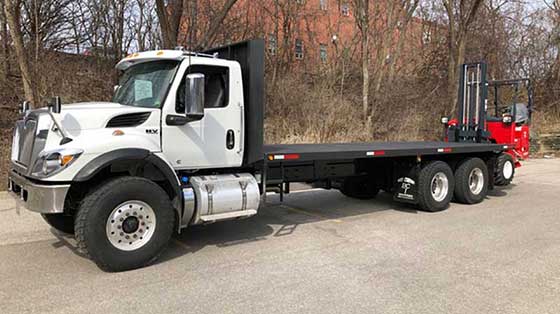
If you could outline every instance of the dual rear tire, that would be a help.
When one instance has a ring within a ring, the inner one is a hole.
[[[479,158],[468,158],[460,163],[454,173],[448,164],[442,161],[433,161],[424,166],[421,170],[418,176],[418,205],[423,210],[431,212],[436,212],[448,208],[450,202],[454,197],[456,201],[465,204],[474,204],[482,202],[487,195],[488,189],[489,176],[487,167],[484,161]]]
[[[340,190],[342,194],[348,197],[364,200],[375,198],[375,196],[379,193],[379,189],[373,180],[366,176],[361,176],[357,177],[348,177],[344,179],[341,183]]]

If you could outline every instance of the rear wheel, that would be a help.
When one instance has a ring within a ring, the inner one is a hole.
[[[102,269],[108,271],[121,271],[143,267],[155,261],[165,248],[172,234],[175,221],[175,214],[168,196],[162,188],[150,180],[137,177],[122,177],[108,181],[85,197],[81,204],[77,214],[75,223],[76,237],[79,249],[86,254]]]
[[[376,185],[374,181],[367,177],[348,177],[343,180],[340,189],[341,193],[348,197],[359,199],[371,199],[375,197],[379,193],[379,189]]]
[[[418,176],[418,202],[420,208],[426,211],[435,212],[444,210],[448,207],[452,197],[455,183],[453,173],[448,164],[442,161],[433,161],[422,168]]]
[[[454,192],[455,198],[458,202],[466,204],[474,204],[482,202],[487,195],[488,187],[488,170],[485,162],[479,158],[469,158],[462,162],[457,168],[455,172],[455,190]]]
[[[513,158],[510,154],[502,153],[497,157],[494,175],[494,181],[495,185],[501,186],[505,186],[509,185],[512,181],[515,173],[515,166]]]
[[[72,215],[58,214],[41,214],[42,218],[53,228],[61,232],[69,234],[74,234],[74,218]]]

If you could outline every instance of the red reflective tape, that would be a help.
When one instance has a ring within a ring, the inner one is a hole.
[[[301,158],[299,154],[285,154],[283,159],[288,160],[293,160]]]
[[[366,155],[371,157],[372,156],[381,156],[385,155],[385,151],[369,151],[371,152],[366,152]]]
[[[452,148],[441,148],[437,150],[439,153],[448,153],[452,152]]]

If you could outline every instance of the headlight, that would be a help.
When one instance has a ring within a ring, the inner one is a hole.
[[[58,172],[67,167],[79,157],[83,152],[83,150],[77,149],[56,149],[58,150],[48,151],[42,152],[39,157],[35,163],[33,170],[32,175],[39,177],[47,177],[53,175]]]

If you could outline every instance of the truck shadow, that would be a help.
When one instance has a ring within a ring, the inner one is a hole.
[[[507,186],[495,186],[493,190],[489,190],[486,199],[488,199],[488,197],[503,197],[508,195],[508,191],[509,191],[516,187],[516,185],[512,183],[513,184],[511,184]]]
[[[178,257],[194,253],[206,247],[211,246],[222,248],[259,241],[265,241],[272,238],[289,236],[297,232],[299,226],[304,224],[325,221],[331,221],[339,223],[346,219],[388,210],[394,210],[410,214],[416,214],[417,210],[404,204],[399,204],[392,201],[392,194],[386,193],[379,194],[375,199],[367,200],[356,200],[344,196],[337,191],[312,190],[296,192],[285,196],[284,202],[280,202],[277,195],[268,195],[267,204],[261,206],[257,215],[248,219],[222,222],[203,226],[194,226],[183,230],[181,234],[175,236],[166,252],[160,258],[157,263],[163,263]]]

